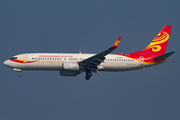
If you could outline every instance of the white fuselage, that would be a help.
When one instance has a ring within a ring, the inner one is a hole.
[[[14,56],[15,57],[22,61],[20,62],[8,60],[4,62],[4,64],[12,68],[24,70],[62,70],[62,64],[66,62],[79,62],[88,58],[96,54],[80,54],[58,53],[32,53],[28,54],[22,54]],[[123,56],[115,54],[110,54],[106,56],[104,62],[103,62],[98,66],[98,70],[101,71],[122,71],[138,69],[151,66],[155,65],[153,64],[144,63],[143,61],[141,61]],[[35,61],[30,63],[28,61]]]

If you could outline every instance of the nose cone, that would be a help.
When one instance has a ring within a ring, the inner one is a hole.
[[[3,64],[7,66],[9,66],[10,65],[9,60],[6,60],[6,62],[5,60]]]

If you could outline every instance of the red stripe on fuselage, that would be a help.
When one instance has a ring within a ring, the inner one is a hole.
[[[24,62],[23,60],[13,59],[8,59],[14,62],[21,63],[32,63],[37,61],[30,61]]]

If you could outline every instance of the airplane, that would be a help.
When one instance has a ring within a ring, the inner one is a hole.
[[[118,47],[121,37],[122,36],[119,37],[113,46],[106,50],[97,54],[86,54],[78,53],[80,54],[70,53],[32,53],[22,54],[16,55],[5,61],[4,64],[5,65],[11,68],[15,71],[21,72],[19,74],[20,77],[23,77],[22,70],[56,70],[60,71],[60,75],[63,76],[75,76],[83,72],[87,73],[86,74],[85,79],[88,80],[92,77],[92,72],[98,73],[102,71],[125,71],[138,69],[155,66],[156,65],[166,62],[168,57],[172,55],[175,51],[170,52],[165,54],[168,43],[172,27],[172,25],[166,25],[161,31],[144,50],[128,54],[108,54],[110,53]]]

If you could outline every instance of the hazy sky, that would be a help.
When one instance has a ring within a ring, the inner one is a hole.
[[[180,65],[179,61],[180,57],[179,53],[180,49],[179,31],[180,25],[180,2],[175,0],[153,0],[146,2],[143,0],[129,0],[125,1],[115,0],[89,0],[91,1],[79,0],[74,1],[66,0],[1,0],[0,3],[0,60],[1,64],[0,75],[0,120],[54,120],[58,119],[65,120],[154,120],[180,120],[180,112],[180,75],[179,71]],[[129,53],[138,51],[144,49],[161,30],[166,25],[173,25],[171,34],[167,50],[169,52],[176,50],[177,52],[171,56],[167,62],[151,68],[125,72],[110,72],[94,73],[89,81],[85,80],[85,72],[75,77],[63,77],[59,75],[59,71],[23,71],[23,78],[19,77],[18,73],[3,65],[3,62],[12,56],[23,53],[34,53],[39,52],[52,53],[98,53],[112,46],[120,34],[122,37],[119,47],[112,53]]]

